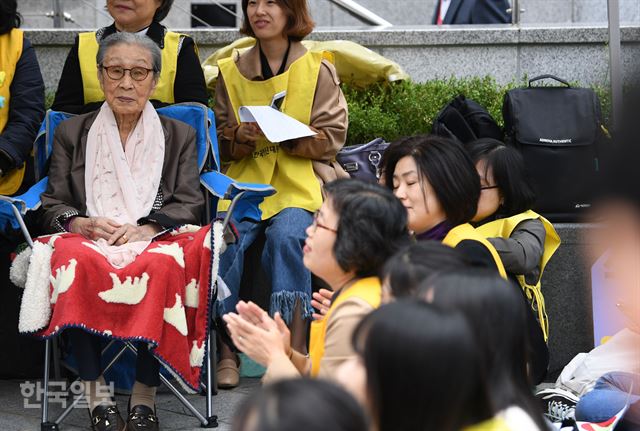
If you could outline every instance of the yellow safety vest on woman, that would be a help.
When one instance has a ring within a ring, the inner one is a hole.
[[[22,54],[23,46],[23,31],[15,28],[9,32],[0,36],[0,97],[2,97],[3,102],[0,108],[0,134],[4,129],[8,121],[10,104],[10,88],[15,72],[16,66]],[[11,195],[18,191],[25,176],[26,162],[23,166],[12,170],[0,179],[0,195]]]
[[[544,336],[545,341],[548,341],[549,328],[548,317],[546,313],[544,298],[541,291],[541,280],[543,273],[545,267],[561,243],[560,239],[552,224],[546,219],[533,211],[530,210],[511,217],[499,219],[485,224],[476,228],[477,231],[486,238],[500,237],[503,238],[509,238],[517,226],[524,221],[539,219],[543,224],[546,232],[543,255],[541,261],[539,278],[535,284],[528,284],[523,274],[514,274],[514,275],[523,289],[534,310],[537,314]]]
[[[450,230],[443,240],[442,243],[451,247],[455,248],[458,244],[464,240],[474,240],[484,245],[491,254],[493,258],[499,273],[503,278],[507,278],[507,275],[501,259],[495,248],[490,242],[471,225],[468,222],[457,226]]]
[[[367,277],[359,280],[341,292],[332,304],[323,319],[312,322],[310,334],[310,347],[309,352],[311,360],[311,376],[316,377],[320,370],[320,364],[325,352],[325,339],[328,321],[329,321],[333,312],[337,307],[348,299],[355,297],[365,301],[374,309],[379,307],[381,302],[381,285],[380,280],[376,277]]]
[[[268,219],[286,208],[300,208],[313,212],[319,208],[322,202],[321,189],[310,159],[289,154],[280,148],[279,144],[269,142],[265,137],[256,141],[256,147],[252,155],[230,163],[226,174],[237,181],[272,185],[278,191],[275,195],[266,198],[259,206],[262,220]],[[240,73],[233,58],[222,59],[218,62],[236,121],[240,124],[238,111],[241,106],[259,106],[270,105],[274,94],[287,91],[280,111],[305,124],[309,124],[323,53],[317,52],[307,52],[291,64],[286,72],[263,81],[253,81],[246,78]],[[230,203],[224,201],[219,203],[219,211],[225,211]]]
[[[474,425],[463,428],[463,431],[517,431],[511,429],[508,425],[502,418],[495,417],[493,418]]]
[[[104,95],[98,80],[96,57],[99,46],[95,32],[79,33],[78,57],[80,65],[84,95],[84,104],[88,103],[104,101]],[[180,43],[180,38],[186,36],[175,32],[167,31],[164,36],[164,45],[161,58],[162,64],[161,71],[158,83],[150,99],[170,104],[175,103],[174,94],[174,83],[176,75],[178,58]]]

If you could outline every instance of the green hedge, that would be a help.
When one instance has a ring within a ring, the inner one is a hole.
[[[433,80],[422,83],[414,83],[409,81],[379,84],[363,89],[343,84],[343,90],[349,106],[349,127],[346,145],[355,145],[365,143],[377,137],[381,137],[388,141],[396,140],[398,137],[430,132],[432,122],[444,105],[457,96],[462,94],[486,107],[490,113],[502,127],[503,123],[501,110],[504,93],[511,89],[526,85],[526,79],[520,82],[514,82],[504,85],[498,84],[491,76],[482,78],[452,78],[444,80]],[[594,86],[593,88],[601,99],[605,125],[607,124],[610,110],[610,99],[608,89],[603,86]],[[53,93],[47,93],[46,106],[50,106],[53,100]],[[210,106],[213,107],[214,99],[210,98]]]

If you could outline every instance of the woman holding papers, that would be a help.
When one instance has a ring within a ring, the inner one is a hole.
[[[306,0],[242,0],[244,21],[241,32],[256,38],[256,45],[248,51],[219,61],[220,76],[217,83],[215,108],[221,157],[227,164],[226,174],[239,181],[271,184],[278,192],[260,205],[261,221],[234,220],[240,235],[240,241],[224,254],[219,272],[233,294],[221,304],[221,315],[235,310],[243,268],[244,253],[260,233],[265,232],[266,240],[262,256],[262,265],[272,284],[270,311],[280,313],[291,329],[293,347],[300,351],[306,351],[306,320],[311,317],[311,275],[302,263],[305,229],[313,222],[313,213],[318,210],[322,202],[320,178],[330,180],[333,169],[330,164],[345,141],[348,122],[347,107],[334,66],[319,53],[307,51],[300,41],[312,31],[314,25],[307,8]],[[239,113],[240,106],[270,106],[309,126],[315,134],[311,136],[291,138],[278,143],[269,141],[255,122],[240,122]],[[234,387],[238,382],[237,357],[224,342],[221,347],[221,361],[218,366],[218,382],[220,387]]]

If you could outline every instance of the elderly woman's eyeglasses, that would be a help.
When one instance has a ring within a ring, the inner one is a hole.
[[[331,232],[336,233],[338,232],[337,229],[332,228],[322,224],[319,221],[319,211],[316,211],[313,216],[313,221],[311,225],[311,226],[314,232],[317,228],[321,228]]]
[[[105,70],[108,77],[113,80],[118,80],[122,79],[127,71],[129,72],[131,78],[135,81],[142,81],[146,79],[149,73],[153,71],[153,69],[149,69],[142,67],[125,68],[121,66],[104,66],[100,65],[99,67],[104,70]]]

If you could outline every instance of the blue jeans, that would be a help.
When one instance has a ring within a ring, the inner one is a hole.
[[[303,318],[310,318],[312,313],[311,301],[311,273],[303,266],[303,247],[306,236],[305,230],[313,222],[313,215],[308,211],[298,208],[287,208],[271,218],[260,222],[232,220],[239,234],[238,242],[228,247],[221,257],[219,274],[231,291],[231,295],[219,304],[219,314],[223,315],[230,311],[234,311],[239,298],[240,285],[244,268],[244,253],[263,230],[266,240],[261,259],[261,265],[271,283],[272,289],[270,304],[270,313],[279,312],[286,322],[290,324],[296,303],[300,304]]]
[[[575,416],[577,421],[585,421],[598,423],[610,419],[624,407],[628,400],[630,406],[622,420],[615,430],[640,431],[640,375],[623,372],[612,372],[604,375],[597,380],[594,389],[582,396],[576,406]]]

